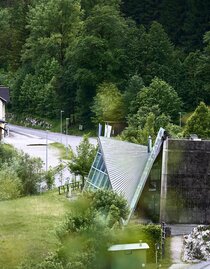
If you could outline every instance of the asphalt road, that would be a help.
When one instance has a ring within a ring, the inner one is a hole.
[[[192,264],[182,264],[184,263],[180,264],[182,263],[178,264],[174,264],[168,268],[171,269],[210,269],[210,262],[200,262],[202,263]]]
[[[12,132],[32,136],[36,136],[43,139],[47,139],[52,141],[64,144],[66,147],[66,145],[70,145],[74,151],[75,149],[76,151],[76,146],[78,146],[82,139],[82,137],[80,136],[67,135],[59,133],[55,133],[53,132],[35,129],[19,126],[8,124],[9,129],[12,134]],[[95,145],[97,144],[97,139],[95,138],[89,138],[90,142]]]
[[[11,144],[16,148],[28,154],[33,157],[40,157],[43,162],[43,168],[48,169],[50,166],[53,167],[57,166],[60,162],[60,157],[59,150],[55,148],[51,147],[46,147],[46,144],[50,144],[54,142],[59,142],[65,145],[70,145],[75,152],[77,146],[78,146],[82,139],[82,137],[69,135],[67,136],[64,134],[49,132],[41,130],[17,126],[9,124],[9,136],[4,137],[4,142]],[[90,138],[90,142],[96,146],[97,141],[96,138]]]
[[[191,265],[187,268],[192,269],[210,269],[210,262],[203,262],[193,265]]]

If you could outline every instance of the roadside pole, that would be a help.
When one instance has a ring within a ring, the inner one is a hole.
[[[69,118],[66,118],[66,159],[68,156],[68,130],[69,122]]]
[[[46,171],[48,171],[48,129],[46,132]]]

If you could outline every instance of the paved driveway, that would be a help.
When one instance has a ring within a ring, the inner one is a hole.
[[[10,132],[9,136],[4,139],[4,142],[13,145],[16,149],[21,150],[25,153],[26,153],[33,157],[40,157],[43,162],[43,167],[46,168],[46,161],[48,167],[52,166],[53,167],[57,166],[59,163],[59,153],[58,149],[51,147],[46,148],[46,140],[42,138],[36,136],[32,136],[27,134],[21,133],[23,134],[12,132]],[[49,144],[53,142],[54,141],[49,141]]]
[[[33,136],[41,138],[46,140],[47,136],[48,138],[48,139],[54,142],[62,143],[62,144],[71,146],[73,150],[76,150],[76,146],[78,146],[82,139],[82,137],[80,136],[68,135],[47,131],[29,128],[8,124],[9,129],[11,133],[16,133]],[[97,144],[97,139],[95,138],[89,138],[90,142],[95,145]]]
[[[57,142],[61,143],[61,142],[65,145],[70,145],[75,152],[77,146],[78,146],[82,139],[82,137],[69,135],[69,136],[58,134],[60,133],[47,132],[42,130],[38,130],[34,129],[11,125],[9,125],[10,133],[9,131],[9,136],[4,139],[4,142],[11,144],[16,148],[24,152],[29,154],[30,156],[39,157],[43,160],[43,167],[50,167],[50,166],[54,167],[58,165],[60,161],[59,151],[57,149],[50,147],[46,148],[46,142],[50,144],[50,143]],[[90,137],[90,142],[96,145],[97,141],[96,139]]]

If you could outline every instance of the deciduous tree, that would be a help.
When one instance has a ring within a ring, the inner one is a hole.
[[[176,92],[169,84],[162,80],[156,77],[152,81],[149,87],[144,87],[139,93],[137,97],[138,99],[139,107],[143,106],[150,107],[155,106],[153,105],[158,105],[159,109],[160,109],[160,113],[164,113],[165,115],[169,116],[173,119],[176,119],[181,108],[182,103],[181,100]]]
[[[187,121],[186,124],[184,131],[184,135],[187,136],[191,134],[196,134],[201,138],[209,138],[210,136],[210,113],[209,108],[204,104],[206,103],[201,102],[194,112]]]
[[[82,179],[82,189],[84,186],[85,182],[85,178],[88,174],[94,159],[96,152],[96,148],[90,143],[87,135],[83,136],[83,139],[76,149],[77,153],[74,153],[72,149],[70,149],[71,158],[68,164],[70,171],[76,175],[80,175]]]
[[[94,122],[99,123],[107,122],[112,121],[120,122],[124,121],[125,115],[125,108],[123,96],[115,85],[111,83],[104,83],[99,86],[98,91],[95,97],[94,98],[94,104],[92,107],[92,111],[95,113]]]

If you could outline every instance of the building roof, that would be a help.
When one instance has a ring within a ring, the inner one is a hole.
[[[9,102],[10,100],[9,93],[9,89],[10,88],[6,87],[0,85],[0,99],[4,101],[5,102]]]
[[[148,158],[142,173],[140,175],[137,187],[136,188],[135,192],[133,195],[132,200],[130,204],[130,212],[127,220],[128,222],[137,204],[142,193],[148,177],[152,168],[154,162],[161,150],[163,142],[167,136],[165,130],[162,128],[160,128],[151,152]]]
[[[113,190],[117,192],[118,194],[122,194],[127,200],[129,204],[130,204],[134,194],[139,182],[139,177],[143,171],[149,155],[147,148],[148,147],[136,144],[109,138],[99,137],[99,144],[100,144],[104,160],[107,170],[108,174]]]

